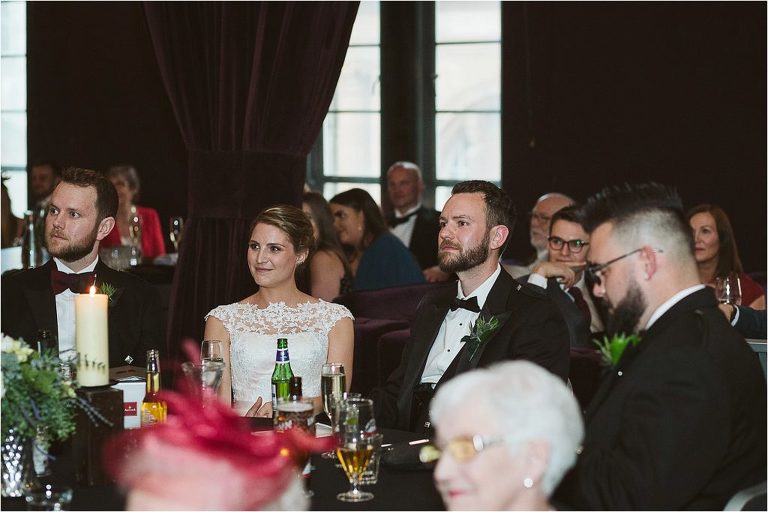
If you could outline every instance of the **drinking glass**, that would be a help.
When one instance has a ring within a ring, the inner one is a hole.
[[[27,510],[34,511],[55,511],[70,510],[73,493],[71,488],[63,486],[54,486],[49,483],[41,487],[24,491],[25,500],[27,504]]]
[[[222,341],[218,340],[203,340],[201,347],[201,360],[204,362],[223,362]]]
[[[215,400],[216,395],[221,381],[225,364],[223,362],[211,361],[198,364],[190,362],[182,363],[182,369],[193,392],[199,394],[204,403],[210,400]]]
[[[327,363],[322,366],[321,382],[321,386],[324,410],[331,421],[331,425],[333,428],[334,419],[332,415],[333,411],[331,409],[333,402],[341,398],[345,390],[345,374],[343,364],[339,363]]]
[[[179,246],[183,229],[184,221],[183,217],[178,216],[170,217],[169,224],[169,233],[170,239],[174,247],[174,252],[178,253]]]
[[[313,436],[315,435],[314,410],[313,400],[309,398],[304,398],[299,400],[293,400],[279,399],[273,421],[273,431],[279,434],[294,428],[300,429]],[[305,494],[310,497],[313,493],[309,488],[312,467],[310,463],[310,452],[305,450],[282,448],[281,455],[290,458],[300,471],[304,486]]]
[[[359,491],[360,481],[368,466],[374,453],[377,438],[376,426],[373,414],[373,403],[370,399],[356,398],[350,398],[339,403],[338,417],[339,439],[340,444],[336,449],[337,456],[350,482],[350,490],[345,493],[339,493],[336,499],[346,502],[361,502],[370,500],[374,497],[372,493]]]
[[[725,303],[737,305],[741,305],[741,292],[740,281],[737,273],[732,273],[724,277],[717,277],[715,281],[715,289],[717,298],[720,303]]]

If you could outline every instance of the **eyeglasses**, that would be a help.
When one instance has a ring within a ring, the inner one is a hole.
[[[589,243],[579,239],[568,240],[568,241],[556,236],[549,236],[548,239],[550,248],[556,251],[560,251],[564,245],[567,245],[571,253],[579,253],[583,250],[584,246],[589,245]]]
[[[504,443],[509,440],[504,437],[486,437],[478,435],[472,436],[459,436],[448,441],[442,449],[430,444],[422,448],[419,455],[421,462],[425,463],[432,462],[439,459],[443,452],[449,452],[454,459],[460,462],[465,462],[473,458],[482,451],[490,447]]]
[[[599,264],[588,262],[585,272],[587,277],[593,284],[598,286],[602,285],[602,274],[605,269],[614,263],[618,261],[643,250],[643,247],[637,249],[622,255],[602,264]],[[661,253],[665,252],[661,249],[653,249],[653,252]]]

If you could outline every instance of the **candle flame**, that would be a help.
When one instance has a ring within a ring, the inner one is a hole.
[[[96,289],[95,285],[92,285],[90,288],[89,292],[91,296],[94,296],[96,293]]]

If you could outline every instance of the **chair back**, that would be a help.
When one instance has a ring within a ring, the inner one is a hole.
[[[767,485],[765,481],[758,484],[742,490],[735,494],[728,502],[724,508],[725,511],[763,511],[768,510],[767,505]]]

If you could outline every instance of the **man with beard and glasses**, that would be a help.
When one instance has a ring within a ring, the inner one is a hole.
[[[2,280],[2,330],[6,335],[22,338],[33,345],[40,330],[47,330],[57,337],[59,353],[63,360],[75,357],[75,293],[86,293],[94,283],[98,291],[111,287],[114,291],[110,298],[108,310],[109,367],[131,364],[145,366],[147,349],[164,347],[159,298],[156,291],[145,281],[128,273],[115,271],[100,261],[98,257],[99,244],[114,227],[118,200],[116,191],[112,183],[99,173],[88,169],[71,168],[66,170],[51,197],[46,218],[45,237],[52,260],[40,267],[3,275]]]
[[[720,312],[712,289],[700,284],[690,229],[684,218],[681,199],[672,189],[654,183],[633,186],[609,187],[590,199],[585,208],[591,247],[587,271],[592,277],[595,295],[606,301],[610,318],[607,323],[608,334],[639,334],[639,343],[628,346],[603,381],[587,411],[585,441],[575,467],[565,479],[555,497],[570,508],[589,510],[722,509],[728,500],[740,490],[766,480],[766,382],[757,357]]]
[[[441,271],[458,274],[459,282],[445,285],[427,293],[418,306],[411,328],[411,337],[404,350],[402,361],[384,385],[373,391],[377,423],[382,426],[428,434],[432,431],[428,421],[429,403],[437,387],[458,374],[502,360],[524,358],[540,365],[565,381],[569,371],[569,338],[565,323],[554,304],[542,290],[518,282],[500,268],[499,261],[514,223],[514,208],[508,195],[492,183],[484,181],[467,181],[455,185],[440,217],[441,228],[438,239],[438,260]]]

